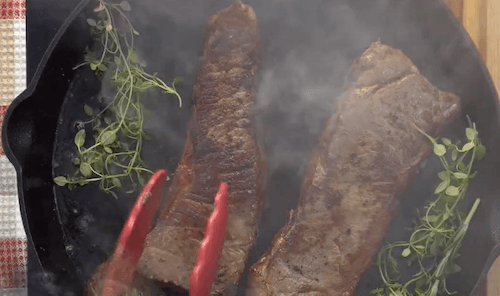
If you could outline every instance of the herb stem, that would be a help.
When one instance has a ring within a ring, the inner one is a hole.
[[[438,292],[440,281],[438,278],[437,280],[435,280],[433,285],[432,286],[431,291],[429,295],[430,296],[436,296]]]
[[[107,31],[105,31],[105,40],[103,52],[101,56],[101,58],[99,62],[100,65],[103,61],[105,57],[107,51],[108,37],[109,35]]]
[[[453,273],[457,272],[461,269],[454,263],[470,223],[480,204],[480,198],[476,199],[470,210],[464,218],[458,208],[460,201],[464,199],[470,181],[476,174],[471,175],[473,165],[475,160],[483,157],[486,150],[479,139],[475,123],[471,122],[466,130],[466,135],[468,142],[459,148],[460,142],[454,144],[448,139],[441,139],[443,144],[439,144],[437,139],[432,138],[414,124],[415,128],[429,140],[444,170],[439,173],[440,183],[435,190],[437,198],[427,206],[424,216],[419,219],[420,223],[413,231],[408,241],[399,241],[382,247],[377,257],[378,271],[384,285],[380,288],[376,289],[371,292],[379,296],[436,296],[440,294],[451,294],[446,288],[446,277]],[[407,258],[409,267],[416,259],[418,271],[404,283],[398,283],[398,263],[392,254],[402,248],[401,257]],[[450,161],[445,157],[448,149],[453,151]]]
[[[182,100],[175,88],[175,80],[170,87],[159,78],[144,71],[138,60],[137,53],[134,48],[134,36],[139,34],[124,11],[130,10],[130,5],[126,0],[122,0],[118,5],[99,0],[99,7],[94,10],[101,19],[97,21],[92,19],[87,20],[103,49],[97,54],[88,50],[84,62],[77,65],[75,69],[87,64],[98,75],[111,69],[110,82],[115,91],[109,103],[95,115],[93,109],[85,105],[85,113],[93,118],[80,123],[85,124],[91,124],[94,132],[94,142],[85,146],[85,130],[81,130],[75,137],[78,154],[74,161],[75,165],[81,167],[74,172],[74,177],[59,176],[53,179],[57,185],[62,186],[68,185],[70,189],[77,185],[82,186],[91,182],[99,182],[100,189],[118,198],[112,190],[121,186],[121,181],[117,178],[128,177],[136,189],[136,179],[142,186],[145,182],[143,174],[153,174],[152,170],[146,169],[141,156],[143,144],[146,135],[144,131],[144,108],[141,102],[141,93],[154,88],[158,88],[168,94],[175,95],[179,101],[179,106],[182,106]],[[125,21],[117,26],[118,17]],[[122,24],[129,29],[120,31]],[[104,121],[107,125],[101,126]]]

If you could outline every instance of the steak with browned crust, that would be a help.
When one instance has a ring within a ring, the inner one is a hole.
[[[337,101],[337,111],[329,120],[310,162],[308,171],[302,186],[297,209],[291,213],[287,223],[274,238],[270,248],[251,269],[247,295],[353,295],[360,277],[370,267],[372,259],[388,229],[398,193],[406,189],[420,162],[429,154],[431,147],[427,139],[418,132],[414,125],[434,137],[459,114],[460,99],[453,94],[440,91],[422,76],[412,62],[400,51],[378,42],[373,43],[351,67],[351,85]]]
[[[189,278],[195,263],[200,243],[204,235],[206,223],[214,208],[213,202],[220,181],[228,183],[229,210],[226,236],[216,280],[212,288],[212,294],[230,295],[235,293],[249,253],[255,243],[261,208],[262,191],[265,181],[262,157],[256,138],[252,110],[255,100],[260,59],[259,36],[255,13],[252,8],[238,1],[210,18],[205,35],[202,69],[198,75],[194,91],[194,110],[184,151],[168,192],[168,198],[174,201],[161,213],[158,223],[148,235],[144,251],[138,266],[139,272],[150,278],[175,284],[189,290]]]

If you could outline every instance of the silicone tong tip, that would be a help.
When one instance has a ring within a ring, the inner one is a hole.
[[[133,280],[136,264],[137,264],[144,249],[144,242],[151,226],[156,211],[161,199],[164,186],[167,180],[167,172],[164,170],[158,170],[150,179],[143,189],[136,201],[131,211],[119,237],[115,250],[110,260],[103,265],[104,278],[100,295],[107,296],[117,296],[130,286]]]
[[[218,268],[220,256],[224,244],[224,240],[226,232],[226,227],[228,216],[227,189],[227,184],[219,182],[219,189],[214,200],[215,204],[215,208],[207,223],[204,237],[200,245],[196,263],[190,278],[190,296],[208,296],[215,278]]]

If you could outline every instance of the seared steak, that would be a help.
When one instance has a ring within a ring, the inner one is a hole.
[[[337,111],[328,121],[317,148],[310,161],[309,168],[301,189],[298,208],[291,212],[288,222],[273,239],[272,245],[251,270],[248,295],[353,295],[360,277],[370,266],[372,259],[388,229],[398,193],[406,189],[419,164],[431,152],[431,146],[426,138],[416,130],[415,125],[432,136],[437,136],[446,125],[456,118],[459,113],[460,99],[453,94],[440,91],[421,75],[413,63],[401,52],[377,41],[373,43],[351,67],[350,84],[347,90],[337,101]]]
[[[260,149],[256,139],[252,110],[255,100],[260,59],[259,36],[255,13],[251,7],[238,1],[209,19],[204,42],[203,63],[194,88],[194,111],[184,151],[166,198],[174,199],[161,214],[156,226],[148,235],[145,248],[138,267],[140,273],[150,278],[175,284],[189,290],[189,278],[195,263],[200,243],[204,235],[206,222],[213,210],[214,197],[218,189],[219,180],[228,183],[229,216],[225,240],[216,281],[211,289],[213,294],[231,295],[235,292],[249,253],[256,240],[258,222],[260,217],[262,190],[265,181]]]
[[[99,296],[103,295],[110,296],[144,295],[161,296],[165,294],[160,289],[153,281],[146,279],[139,274],[135,273],[131,282],[127,284],[119,281],[111,281],[110,285],[114,289],[112,293],[108,290],[104,286],[109,265],[112,262],[108,260],[100,265],[98,267],[92,275],[87,283],[86,289],[84,293],[85,296]],[[120,266],[116,267],[120,269]]]

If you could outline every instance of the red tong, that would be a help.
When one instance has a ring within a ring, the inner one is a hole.
[[[215,198],[215,208],[207,223],[204,238],[200,246],[195,266],[190,278],[190,296],[208,296],[218,268],[220,256],[224,242],[226,227],[228,216],[227,193],[227,184],[221,182],[219,190]]]
[[[166,182],[167,174],[165,170],[159,170],[150,179],[139,196],[129,216],[121,233],[112,258],[101,267],[104,271],[104,278],[100,296],[117,296],[122,294],[126,289],[130,287],[134,279],[135,267],[139,260],[144,248],[144,242],[149,231],[153,217],[161,200],[163,188]],[[200,246],[195,266],[190,279],[190,296],[208,296],[217,271],[224,240],[228,213],[227,196],[227,184],[221,182],[219,190],[215,198],[215,209],[207,223],[205,236]]]
[[[100,280],[100,275],[98,275],[99,284],[97,288],[101,293],[96,295],[109,296],[115,296],[122,295],[131,285],[134,279],[135,267],[144,249],[143,244],[149,231],[153,218],[162,196],[162,191],[166,182],[167,174],[165,170],[159,170],[154,174],[146,185],[136,201],[119,237],[114,253],[110,260],[101,266],[99,272],[104,275],[104,279]]]

